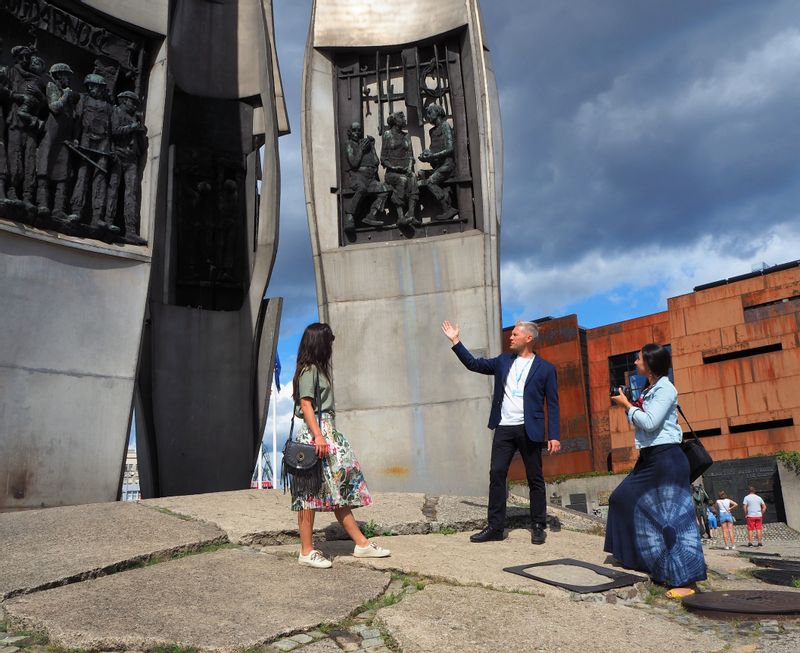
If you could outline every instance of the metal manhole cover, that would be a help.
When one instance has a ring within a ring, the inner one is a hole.
[[[796,587],[795,582],[800,583],[800,568],[796,570],[772,569],[759,569],[752,572],[752,576],[769,584],[786,586],[791,587]]]
[[[688,609],[708,617],[725,618],[741,618],[748,616],[755,618],[774,617],[784,617],[800,615],[800,592],[782,591],[734,590],[736,591],[717,591],[695,594],[684,599],[682,603]]]

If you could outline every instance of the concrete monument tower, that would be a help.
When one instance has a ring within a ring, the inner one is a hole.
[[[248,486],[263,421],[281,302],[262,300],[275,256],[279,189],[277,137],[288,130],[275,54],[270,0],[33,0],[0,3],[0,352],[0,510],[115,500],[119,495],[134,397],[137,404],[139,461],[149,494]],[[214,422],[207,415],[222,404]]]
[[[438,328],[444,318],[457,320],[472,351],[491,356],[500,353],[500,312],[498,250],[502,168],[502,145],[496,87],[477,0],[407,0],[402,3],[372,3],[361,0],[315,0],[304,67],[302,133],[306,196],[321,319],[331,324],[336,336],[334,367],[338,426],[348,435],[369,471],[370,486],[376,489],[476,494],[485,492],[491,437],[486,427],[492,391],[488,379],[463,373]]]

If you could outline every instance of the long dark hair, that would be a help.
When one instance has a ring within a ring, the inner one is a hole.
[[[305,369],[315,366],[330,382],[331,378],[330,369],[330,363],[332,352],[332,344],[334,340],[334,335],[329,325],[324,323],[315,322],[306,327],[298,347],[296,370],[293,379],[293,396],[295,403],[299,402],[298,391],[298,385],[299,377]]]
[[[641,354],[645,364],[652,374],[657,378],[668,376],[669,370],[672,366],[671,355],[669,349],[661,345],[654,343],[650,343],[643,346],[641,350]],[[649,379],[645,389],[650,386]]]

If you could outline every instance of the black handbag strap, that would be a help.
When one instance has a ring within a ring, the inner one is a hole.
[[[321,430],[322,426],[322,421],[321,417],[322,413],[321,406],[321,389],[319,381],[319,369],[315,367],[316,371],[314,397],[318,423]],[[299,402],[294,402],[293,406],[289,437],[287,438],[291,442],[293,433],[296,409],[297,406],[299,406]]]
[[[691,425],[685,415],[685,414],[678,403],[677,408],[679,413],[686,423],[690,430],[691,435],[693,436],[695,440],[699,441],[699,439]]]

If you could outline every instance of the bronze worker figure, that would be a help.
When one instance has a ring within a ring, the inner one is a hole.
[[[26,207],[26,212],[33,209],[33,199],[36,180],[36,151],[38,138],[42,125],[38,115],[45,102],[44,87],[41,75],[44,71],[44,63],[28,46],[16,46],[10,50],[17,63],[8,71],[12,103],[9,117],[7,150],[9,175],[9,184],[6,190],[8,199],[14,201],[22,200]]]
[[[138,235],[138,213],[140,188],[139,179],[139,164],[141,156],[145,150],[146,129],[142,122],[142,116],[139,111],[140,99],[137,94],[131,91],[124,91],[118,94],[118,105],[114,108],[111,119],[111,135],[114,151],[108,182],[106,215],[105,222],[111,226],[116,226],[116,216],[120,183],[124,186],[123,198],[124,242],[136,245],[144,245],[147,241]]]
[[[389,115],[387,120],[388,130],[385,130],[382,136],[381,163],[385,169],[385,182],[392,190],[390,198],[397,212],[397,225],[404,226],[419,223],[416,218],[416,206],[418,202],[418,187],[414,169],[415,160],[410,135],[404,129],[407,124],[404,112],[400,111]]]
[[[426,119],[432,126],[429,131],[430,147],[424,150],[418,157],[420,161],[429,163],[433,169],[420,171],[419,175],[420,179],[419,186],[427,188],[439,203],[442,212],[433,219],[437,221],[448,221],[458,215],[458,210],[452,206],[450,189],[442,186],[451,177],[455,169],[454,148],[455,142],[452,128],[445,118],[445,110],[438,104],[430,104],[426,110]]]
[[[6,197],[6,186],[8,178],[8,164],[6,142],[5,136],[6,132],[6,107],[12,96],[8,67],[0,66],[0,208],[4,208]],[[2,39],[0,39],[0,55],[2,52]],[[0,214],[0,217],[4,214],[3,210]]]
[[[79,93],[70,89],[70,76],[74,73],[66,63],[57,63],[50,67],[50,79],[46,86],[46,99],[49,112],[44,128],[44,135],[37,151],[37,203],[39,216],[46,218],[50,216],[57,222],[64,222],[66,218],[67,183],[70,175],[70,153],[65,143],[73,137],[75,116],[74,109],[80,97]],[[51,215],[50,204],[50,187],[52,183],[54,190],[54,197]]]
[[[111,139],[111,124],[112,106],[106,99],[106,81],[101,75],[91,73],[86,76],[84,81],[87,92],[81,95],[76,108],[77,124],[80,135],[79,143],[73,143],[73,150],[81,155],[81,162],[73,190],[71,202],[72,214],[68,219],[74,223],[80,222],[88,192],[91,198],[91,226],[106,227],[113,233],[119,233],[119,228],[113,225],[107,225],[105,221],[107,185]]]
[[[345,205],[344,227],[345,231],[354,231],[356,227],[355,219],[360,205],[365,196],[369,195],[373,197],[368,214],[363,220],[365,225],[380,227],[384,224],[378,216],[383,214],[384,207],[389,189],[379,181],[378,172],[379,160],[375,150],[375,142],[372,136],[364,136],[362,125],[355,121],[347,131],[348,139],[345,145],[345,154],[347,169],[347,181],[349,189],[353,191],[353,195]]]

